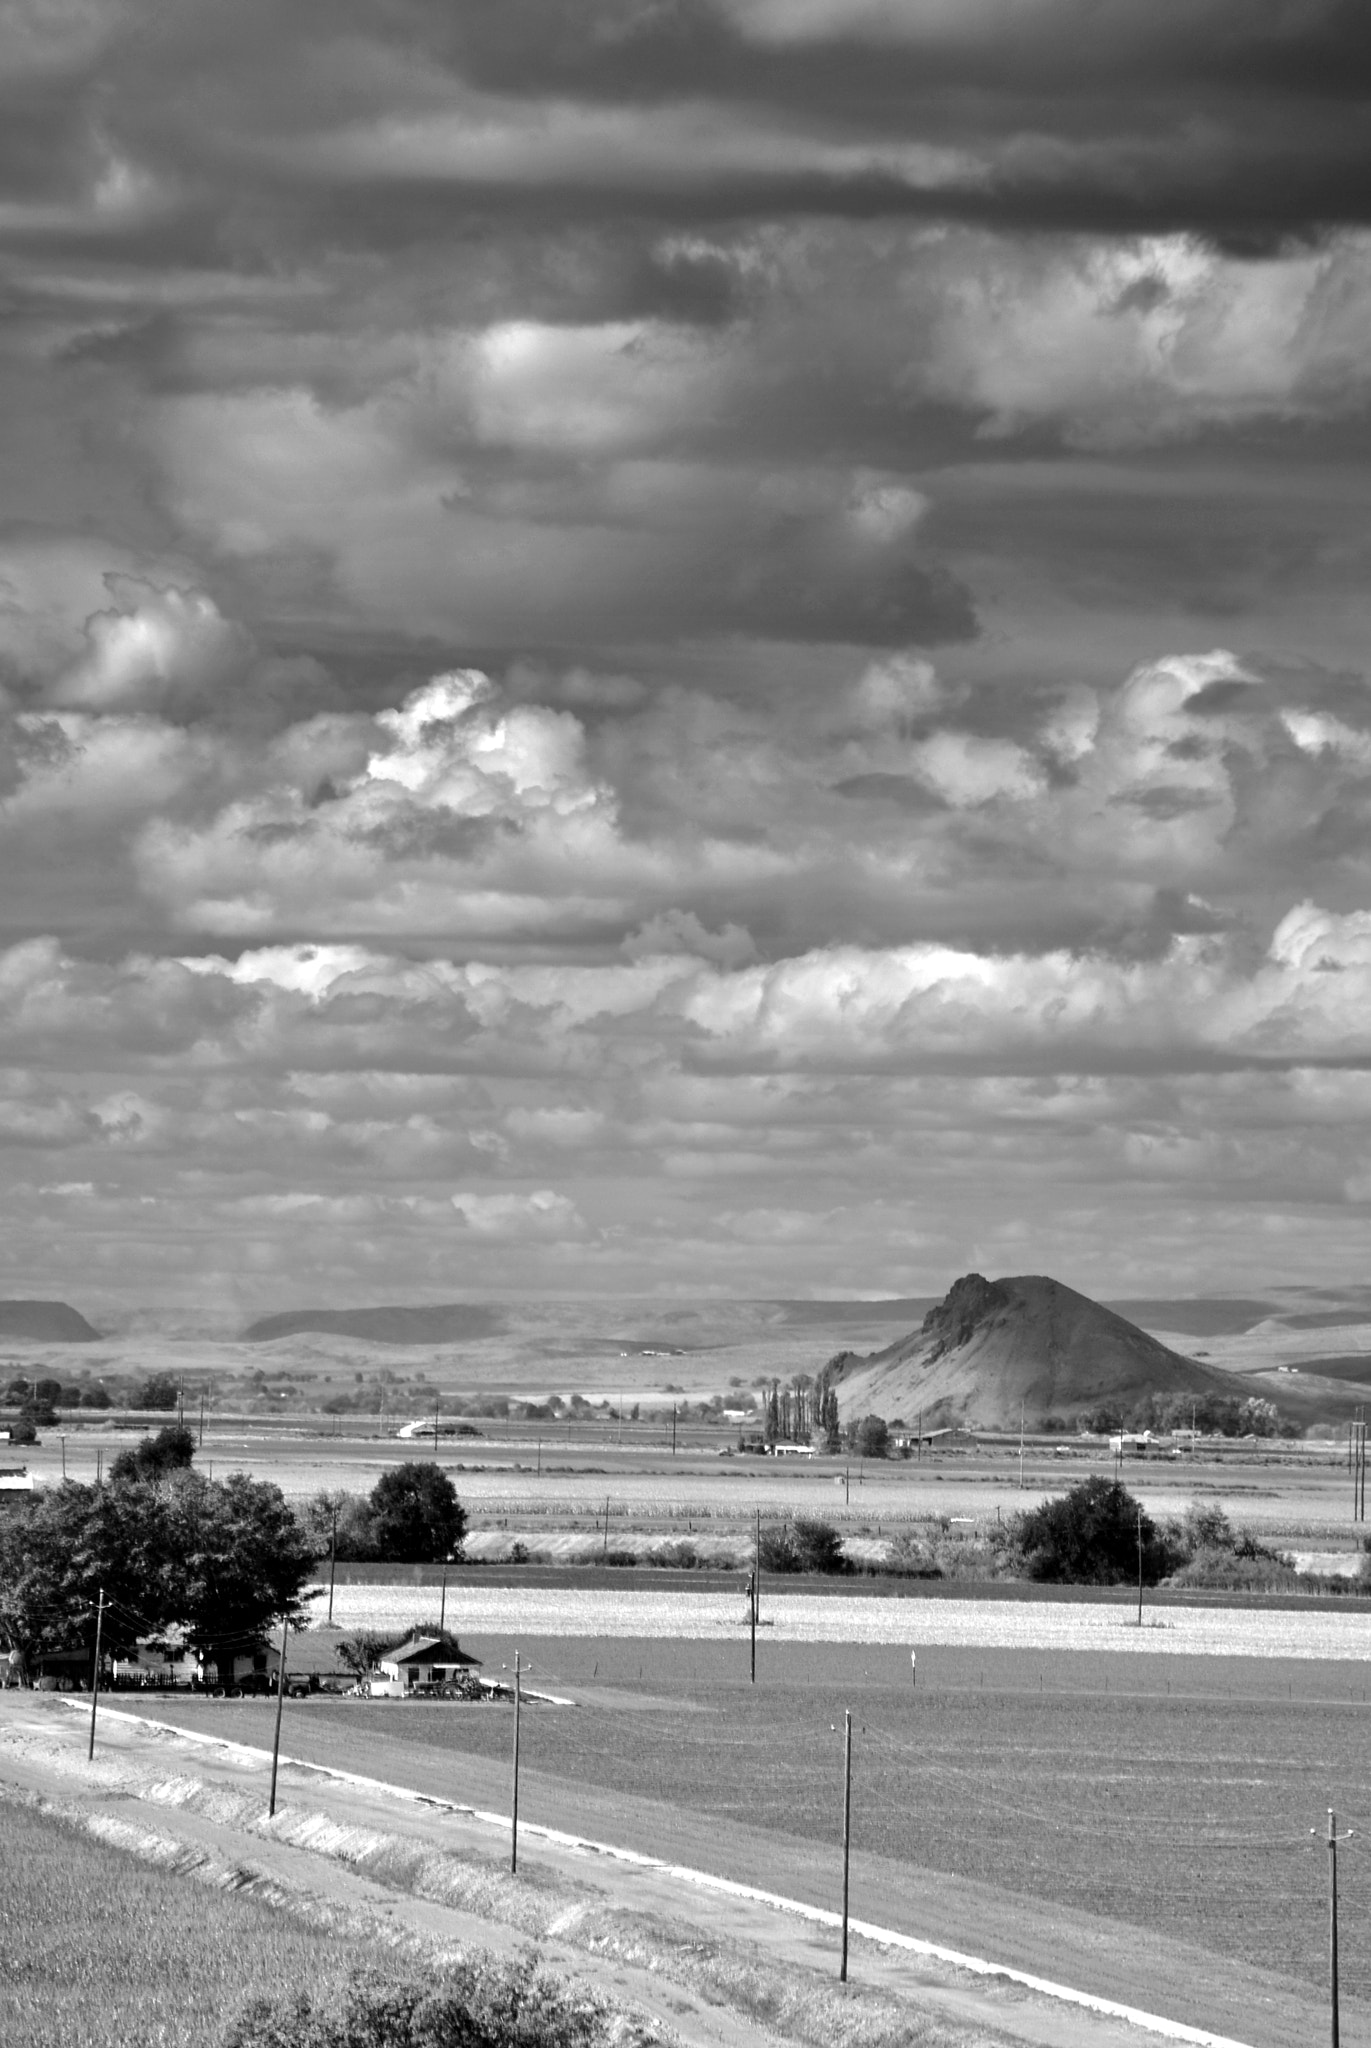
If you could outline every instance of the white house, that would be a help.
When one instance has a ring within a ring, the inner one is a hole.
[[[450,1682],[474,1661],[462,1653],[456,1639],[450,1635],[414,1634],[379,1658],[380,1680],[371,1680],[371,1692],[392,1696],[402,1696],[415,1691]]]

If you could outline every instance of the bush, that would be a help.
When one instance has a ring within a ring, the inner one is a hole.
[[[274,1999],[254,1997],[224,2035],[224,2048],[607,2048],[611,2037],[611,2013],[599,1998],[553,1978],[527,1957],[508,1963],[466,1960],[422,1980],[397,1981],[370,1974],[354,1977],[339,2006],[315,2005],[304,1991]]]
[[[191,1431],[183,1426],[169,1425],[153,1436],[144,1436],[136,1447],[119,1452],[110,1466],[110,1481],[117,1483],[133,1480],[162,1478],[171,1472],[190,1468],[194,1457],[195,1441]]]
[[[816,1518],[798,1517],[791,1523],[763,1528],[760,1533],[759,1558],[762,1571],[777,1574],[804,1572],[841,1573],[847,1570],[838,1531],[831,1524]]]
[[[1123,1486],[1096,1474],[1015,1519],[1010,1530],[1026,1576],[1044,1582],[1094,1584],[1137,1583],[1140,1542],[1142,1583],[1155,1584],[1181,1561],[1183,1553],[1170,1536],[1162,1532]]]

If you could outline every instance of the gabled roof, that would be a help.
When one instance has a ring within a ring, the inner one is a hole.
[[[423,1634],[415,1633],[393,1648],[381,1652],[378,1661],[384,1664],[415,1663],[467,1663],[475,1661],[462,1654],[456,1638],[451,1635]]]
[[[441,1636],[413,1634],[394,1648],[381,1653],[383,1662],[418,1662],[435,1661],[448,1647],[446,1640]]]

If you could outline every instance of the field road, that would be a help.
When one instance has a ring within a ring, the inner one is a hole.
[[[618,1861],[580,1844],[522,1832],[519,1880],[502,1871],[506,1834],[498,1822],[431,1803],[434,1786],[454,1779],[452,1750],[407,1753],[413,1798],[286,1762],[276,1822],[265,1821],[265,1759],[257,1746],[188,1740],[118,1711],[102,1711],[96,1765],[85,1763],[86,1719],[57,1696],[0,1695],[0,1785],[37,1797],[166,1862],[179,1844],[213,1872],[263,1873],[288,1900],[321,1902],[429,1952],[467,1943],[516,1952],[533,1936],[547,1960],[631,2003],[692,2048],[752,2048],[787,2032],[773,1996],[765,2028],[699,1975],[699,1955],[744,1960],[753,1988],[773,1980],[814,2007],[834,1998],[835,1932],[749,1897],[708,1891],[668,1869]],[[1236,1970],[1208,1952],[1056,1908],[1047,1912],[984,1887],[895,1867],[862,1870],[866,1890],[886,1903],[883,1923],[943,1941],[1067,1983],[1099,1974],[1099,1952],[1127,1945],[1127,1980],[1144,2009],[1165,2009],[1255,2048],[1297,2048],[1318,2031],[1308,1989],[1255,1970]],[[1036,2048],[1117,2048],[1158,2036],[1015,1985],[856,1940],[852,1998],[894,2001],[909,2014],[944,2022],[948,2043],[1024,2043]],[[832,1858],[760,1831],[529,1776],[528,1805],[551,1827],[613,1843],[628,1820],[651,1829],[662,1857],[751,1885],[832,1903]],[[502,1767],[464,1755],[458,1798],[499,1813],[507,1786]],[[1371,2045],[1371,2012],[1344,2006],[1343,2038],[1349,2048]],[[293,1718],[294,1756],[311,1727],[304,1711]],[[388,1770],[395,1758],[372,1741],[373,1771]]]

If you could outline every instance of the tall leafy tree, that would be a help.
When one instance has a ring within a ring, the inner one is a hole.
[[[300,1593],[313,1568],[313,1549],[277,1487],[239,1474],[216,1483],[184,1470],[159,1481],[137,1478],[96,1488],[70,1482],[35,1496],[31,1504],[0,1522],[0,1636],[26,1656],[60,1648],[93,1647],[97,1601],[102,1589],[106,1598],[105,1645],[115,1652],[179,1626],[201,1650],[255,1641],[283,1617],[299,1615]]]
[[[377,1557],[387,1562],[436,1562],[459,1552],[468,1520],[448,1476],[432,1462],[409,1461],[386,1470],[371,1491],[370,1502]]]

